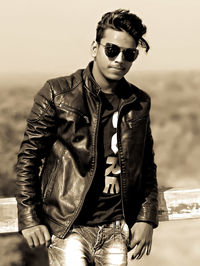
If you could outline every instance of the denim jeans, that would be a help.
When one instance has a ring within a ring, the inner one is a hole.
[[[70,230],[65,239],[61,239],[53,235],[52,239],[52,243],[48,249],[49,263],[50,266],[84,266],[88,265],[109,266],[123,266],[127,265],[127,249],[129,241],[129,230],[127,224],[123,221],[117,221],[110,224],[105,224],[101,226],[75,226]]]

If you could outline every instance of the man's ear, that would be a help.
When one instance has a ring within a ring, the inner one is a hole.
[[[94,59],[96,58],[98,47],[98,43],[95,41],[93,41],[91,45],[91,54]]]

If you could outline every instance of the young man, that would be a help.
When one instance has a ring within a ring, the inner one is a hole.
[[[17,183],[18,187],[17,196],[19,216],[19,229],[26,239],[30,247],[44,245],[48,247],[50,265],[127,265],[127,251],[132,252],[131,257],[140,259],[144,254],[149,254],[151,249],[153,228],[157,227],[157,191],[156,168],[154,161],[153,142],[151,134],[149,113],[150,107],[150,98],[147,94],[125,80],[124,76],[129,70],[132,64],[138,55],[137,47],[141,46],[148,51],[149,45],[142,37],[147,31],[140,18],[126,10],[117,10],[105,14],[98,24],[96,39],[92,45],[92,55],[94,60],[83,70],[79,70],[70,76],[53,79],[48,81],[35,97],[35,101],[28,119],[25,134],[18,157],[17,172]]]

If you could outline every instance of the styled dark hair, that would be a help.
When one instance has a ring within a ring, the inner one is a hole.
[[[142,24],[142,20],[137,16],[135,14],[131,14],[129,10],[121,9],[117,9],[116,11],[110,12],[104,14],[101,19],[98,23],[96,31],[96,40],[99,44],[100,41],[103,37],[105,29],[110,28],[116,30],[122,31],[126,31],[127,33],[133,37],[136,42],[136,45],[138,45],[145,49],[147,53],[150,48],[149,45],[146,40],[142,37],[146,32],[147,30],[146,26]]]

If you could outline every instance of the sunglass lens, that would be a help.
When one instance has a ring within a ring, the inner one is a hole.
[[[136,59],[138,54],[137,50],[127,49],[125,50],[124,51],[124,56],[127,61],[132,62]]]
[[[112,58],[116,56],[120,53],[120,48],[117,46],[113,44],[107,43],[105,46],[105,53],[108,57]]]

